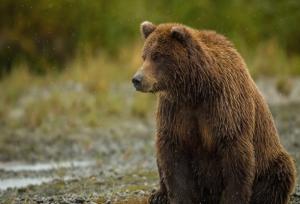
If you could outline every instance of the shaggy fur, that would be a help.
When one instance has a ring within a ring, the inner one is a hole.
[[[231,43],[223,36],[212,31],[199,31],[180,24],[161,24],[157,26],[149,22],[144,22],[141,26],[142,33],[145,39],[143,54],[144,64],[134,77],[133,81],[137,90],[145,92],[156,92],[158,96],[156,150],[157,148],[157,162],[160,179],[160,189],[149,198],[149,204],[162,204],[166,203],[177,204],[215,204],[219,203],[226,204],[283,204],[288,203],[289,196],[292,192],[295,184],[295,167],[292,159],[280,143],[277,131],[269,109],[266,103],[249,74],[243,59]]]

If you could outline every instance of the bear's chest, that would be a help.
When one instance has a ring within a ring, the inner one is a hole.
[[[213,138],[213,132],[208,119],[207,116],[198,110],[193,108],[182,108],[175,111],[173,110],[169,112],[165,112],[165,115],[160,115],[161,123],[164,125],[159,126],[162,131],[167,133],[170,137],[168,139],[177,141],[175,143],[186,148],[189,148],[194,151],[200,152],[204,151],[205,153],[209,153],[214,151],[216,146],[215,147],[215,142]]]
[[[198,128],[197,119],[196,115],[194,111],[190,109],[180,109],[174,114],[173,123],[169,124],[169,127],[170,129],[176,137],[181,138],[181,140],[186,142],[190,141],[194,141],[196,139],[195,136],[198,135]]]

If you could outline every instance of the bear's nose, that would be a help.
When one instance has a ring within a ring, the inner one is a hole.
[[[142,80],[142,76],[139,74],[137,75],[136,75],[132,78],[132,82],[135,88],[139,88],[141,85]]]

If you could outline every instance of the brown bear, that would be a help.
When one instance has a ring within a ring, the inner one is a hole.
[[[157,152],[157,162],[160,179],[160,189],[150,196],[149,203],[154,204],[162,204],[166,203],[177,204],[215,204],[219,203],[226,204],[287,204],[294,187],[296,174],[293,160],[282,146],[270,111],[265,101],[248,72],[246,64],[231,42],[221,35],[213,31],[201,31],[179,24],[172,23],[156,25],[145,21],[141,26],[141,32],[145,39],[144,49],[142,54],[143,64],[132,79],[133,84],[138,91],[157,93],[158,97],[156,146]]]

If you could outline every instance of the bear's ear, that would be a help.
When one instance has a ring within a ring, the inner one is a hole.
[[[171,29],[171,36],[180,42],[182,42],[182,43],[186,41],[189,35],[187,30],[182,26],[173,26]]]
[[[141,23],[140,28],[142,36],[143,34],[144,39],[145,39],[156,29],[156,25],[155,25],[152,23],[148,21],[143,21],[145,22]]]

